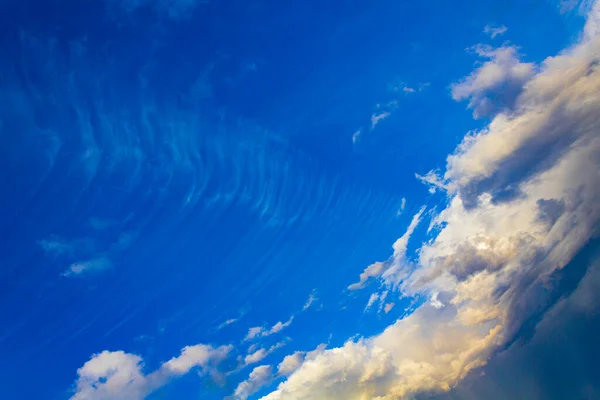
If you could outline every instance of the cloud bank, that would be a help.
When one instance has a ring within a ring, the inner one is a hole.
[[[442,185],[448,194],[448,206],[433,220],[440,232],[435,239],[423,245],[414,263],[406,258],[406,245],[422,216],[423,209],[415,218],[408,231],[394,246],[394,254],[389,260],[371,265],[349,289],[360,290],[370,280],[376,280],[383,292],[389,290],[402,295],[429,298],[413,314],[396,322],[379,335],[346,342],[342,347],[324,351],[301,365],[264,400],[337,399],[363,399],[388,400],[414,397],[429,393],[448,391],[475,369],[484,366],[497,351],[510,343],[536,315],[544,315],[555,290],[553,277],[569,264],[589,241],[598,235],[600,215],[600,68],[599,5],[595,4],[589,14],[583,36],[577,44],[537,66],[520,62],[514,48],[486,49],[482,54],[490,60],[452,88],[456,100],[468,99],[476,117],[485,115],[493,118],[483,130],[467,135],[454,154],[448,157]]]

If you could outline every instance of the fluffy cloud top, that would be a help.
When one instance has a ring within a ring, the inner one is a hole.
[[[146,375],[143,371],[143,360],[139,356],[121,351],[110,352],[106,351],[95,355],[77,371],[78,377],[71,400],[138,400],[144,398],[153,391],[166,384],[175,377],[186,374],[193,368],[199,368],[201,374],[209,374],[214,377],[218,376],[217,365],[226,358],[232,350],[232,346],[223,346],[215,348],[211,346],[199,344],[194,346],[188,346],[181,350],[181,354],[162,364],[160,368],[153,372]]]
[[[591,238],[597,236],[600,219],[600,151],[600,39],[597,27],[600,5],[595,4],[590,13],[583,37],[578,44],[545,61],[539,68],[519,62],[515,48],[485,49],[481,54],[491,59],[452,89],[455,99],[469,99],[476,116],[489,115],[494,116],[487,127],[466,137],[455,153],[448,158],[443,184],[449,196],[447,208],[434,218],[440,232],[435,239],[423,245],[414,264],[405,255],[409,238],[422,217],[423,210],[415,216],[407,233],[394,244],[394,254],[386,261],[367,268],[352,289],[361,289],[368,279],[377,279],[384,291],[397,289],[405,296],[428,296],[432,301],[423,304],[411,315],[394,323],[380,335],[348,341],[344,346],[322,352],[310,360],[306,360],[264,400],[337,399],[363,399],[390,400],[450,389],[471,371],[486,364],[493,353],[512,340],[526,321],[544,310],[540,302],[541,294],[553,291],[552,276],[566,266]]]
[[[263,386],[270,382],[273,378],[272,367],[268,365],[262,365],[253,369],[249,376],[247,380],[241,382],[237,387],[233,396],[234,399],[239,400],[245,400],[251,395],[255,393]]]
[[[499,112],[511,110],[515,107],[515,103],[525,84],[536,73],[534,64],[521,62],[516,48],[510,46],[494,49],[488,46],[477,46],[473,49],[479,56],[489,60],[485,62],[470,75],[452,86],[452,96],[456,101],[469,100],[469,108],[473,109],[474,117],[492,116]]]

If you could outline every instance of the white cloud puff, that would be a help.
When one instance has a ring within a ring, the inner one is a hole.
[[[262,387],[268,383],[273,379],[273,373],[271,365],[262,365],[253,369],[247,380],[241,382],[237,387],[232,397],[237,400],[246,400],[251,395],[257,392]]]
[[[386,400],[410,397],[424,392],[448,390],[475,368],[485,365],[492,354],[513,339],[524,323],[537,312],[540,291],[551,290],[551,275],[565,267],[588,241],[597,234],[600,220],[600,139],[600,38],[596,29],[600,6],[595,4],[580,42],[556,56],[548,58],[538,69],[518,62],[515,51],[507,48],[490,53],[490,61],[472,74],[457,91],[456,98],[470,98],[474,108],[502,87],[495,84],[508,81],[521,85],[511,107],[506,103],[494,113],[491,122],[483,130],[468,135],[448,160],[444,180],[449,198],[448,206],[434,218],[440,233],[423,246],[413,264],[406,257],[407,244],[424,211],[415,216],[406,234],[394,244],[394,254],[383,263],[367,268],[354,288],[360,289],[368,279],[376,279],[387,290],[399,289],[405,296],[425,296],[431,300],[424,303],[411,315],[396,322],[379,335],[348,341],[341,347],[323,351],[299,367],[264,400],[339,399],[363,399]]]
[[[508,29],[506,26],[502,25],[486,25],[484,28],[483,32],[488,35],[493,39],[504,34]]]
[[[141,357],[121,351],[105,351],[95,355],[77,371],[78,377],[74,386],[74,393],[70,400],[136,400],[143,399],[153,391],[163,386],[176,377],[186,374],[193,368],[199,368],[200,372],[208,374],[214,377],[218,377],[217,365],[227,357],[232,349],[231,346],[214,347],[200,344],[193,346],[188,346],[183,349],[180,355],[162,364],[160,368],[153,372],[146,375],[143,371],[143,361]]]

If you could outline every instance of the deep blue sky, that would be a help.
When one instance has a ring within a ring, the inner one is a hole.
[[[453,101],[450,87],[482,62],[469,48],[478,44],[519,46],[523,61],[538,63],[578,41],[584,20],[577,12],[561,13],[559,5],[550,1],[298,1],[6,1],[0,5],[0,391],[5,399],[69,399],[78,370],[95,353],[120,350],[143,357],[147,373],[178,354],[184,346],[197,344],[234,345],[235,351],[224,363],[224,384],[190,373],[154,391],[150,398],[215,399],[230,395],[256,364],[236,371],[238,354],[244,357],[249,343],[242,341],[252,326],[270,327],[294,316],[292,324],[260,341],[262,347],[283,343],[260,362],[273,364],[297,350],[312,350],[322,343],[338,347],[355,335],[370,336],[379,333],[423,299],[397,296],[391,312],[363,311],[371,293],[346,290],[368,264],[388,258],[391,246],[421,207],[443,209],[449,200],[440,192],[433,194],[414,175],[445,168],[447,158],[468,132],[486,125],[489,119],[474,119],[466,103]],[[427,224],[420,224],[408,246],[410,259],[427,237]],[[486,25],[509,27],[505,33],[493,38],[483,32]],[[384,112],[390,113],[375,124],[372,118]],[[316,300],[304,310],[310,295]]]

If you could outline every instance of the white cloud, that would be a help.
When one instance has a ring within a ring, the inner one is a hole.
[[[292,316],[287,320],[289,321],[283,322],[279,321],[269,330],[267,335],[265,335],[265,336],[279,332],[285,328],[291,325],[292,321],[293,323],[294,316]]]
[[[364,310],[366,313],[379,299],[379,293],[372,293],[370,297],[366,306]]]
[[[396,304],[392,302],[390,303],[385,304],[384,308],[384,312],[387,314],[388,313],[392,310],[395,305]]]
[[[326,350],[306,361],[271,393],[264,400],[337,399],[365,399],[388,400],[413,397],[424,392],[448,390],[473,369],[483,366],[494,352],[509,342],[536,311],[540,292],[552,290],[551,276],[568,264],[589,239],[598,232],[600,217],[600,69],[598,61],[600,38],[593,28],[600,5],[596,3],[581,42],[544,62],[537,71],[521,81],[524,86],[514,102],[520,106],[499,110],[485,129],[467,136],[454,154],[448,157],[444,179],[450,203],[435,219],[440,229],[436,238],[424,244],[413,264],[406,257],[406,244],[421,215],[394,246],[394,254],[376,274],[365,274],[376,278],[387,291],[397,287],[405,296],[425,296],[430,299],[405,318],[399,320],[376,336],[347,341],[342,347]],[[479,69],[474,75],[473,91],[478,84]],[[495,85],[484,84],[486,91]]]
[[[387,111],[380,111],[382,112],[373,113],[371,117],[371,129],[375,129],[376,126],[383,120],[387,118],[391,115],[391,112]]]
[[[270,354],[276,350],[284,346],[285,344],[283,341],[272,346],[268,349],[262,348],[255,350],[256,346],[252,345],[249,349],[249,352],[244,359],[244,365],[246,366],[252,364],[257,363],[261,361]]]
[[[410,85],[403,81],[398,79],[396,79],[389,84],[388,85],[388,89],[392,92],[397,93],[401,92],[406,95],[409,95],[415,93],[420,92],[426,89],[430,85],[428,82],[424,83],[420,83],[416,85]]]
[[[291,316],[288,321],[284,322],[279,321],[275,324],[269,329],[262,327],[254,327],[250,328],[244,340],[251,340],[256,338],[269,336],[273,334],[277,333],[281,331],[285,328],[291,325],[294,319],[294,316]]]
[[[406,207],[406,198],[403,197],[401,201],[401,203],[396,215],[399,216],[403,213]]]
[[[277,374],[281,376],[287,376],[296,371],[300,367],[304,360],[305,352],[296,352],[286,356],[278,366]]]
[[[217,327],[218,330],[223,329],[223,328],[232,324],[233,324],[239,320],[237,318],[233,318],[225,321]]]
[[[305,304],[304,305],[302,310],[304,311],[310,308],[317,299],[316,292],[314,289],[309,295],[309,296]]]
[[[272,381],[273,375],[272,366],[268,365],[262,365],[257,367],[249,374],[249,378],[238,385],[234,393],[233,398],[237,400],[246,400],[251,395],[258,391],[262,387]]]
[[[474,46],[473,50],[481,57],[488,60],[467,77],[451,86],[453,100],[469,100],[469,108],[473,110],[473,114],[475,118],[494,115],[500,112],[513,110],[517,107],[516,101],[524,87],[525,83],[534,75],[536,70],[534,64],[521,62],[516,47],[506,46],[495,49],[488,46]]]
[[[261,348],[247,355],[244,359],[244,363],[247,365],[251,364],[256,363],[262,360],[268,355],[268,351],[264,348]]]
[[[488,35],[493,39],[497,36],[503,35],[508,29],[506,26],[502,25],[497,26],[495,25],[486,25],[484,28],[483,32]]]
[[[353,144],[357,143],[357,142],[359,139],[362,132],[361,128],[360,130],[359,128],[358,130],[354,132],[352,136],[352,140]]]
[[[96,272],[111,268],[112,264],[108,258],[104,257],[100,257],[94,259],[78,262],[71,264],[69,268],[62,274],[65,276],[76,276],[93,272]]]
[[[424,175],[415,174],[415,177],[429,187],[429,192],[432,194],[439,190],[446,191],[446,184],[436,171],[430,171]]]
[[[377,262],[370,265],[361,273],[359,278],[359,282],[352,284],[347,288],[350,290],[356,290],[361,289],[365,287],[366,283],[370,278],[379,276],[383,272],[385,265],[381,262]]]
[[[251,340],[258,337],[262,336],[263,331],[264,333],[264,328],[262,327],[251,327],[248,332],[246,336],[245,335],[245,340]]]
[[[141,400],[158,388],[163,386],[176,377],[186,374],[193,368],[198,367],[201,373],[207,373],[215,377],[218,373],[216,369],[219,363],[225,359],[231,350],[231,346],[223,346],[216,348],[206,345],[186,346],[179,356],[171,359],[154,372],[146,375],[143,371],[143,360],[139,356],[121,351],[110,352],[106,351],[95,355],[77,371],[78,377],[74,386],[74,393],[70,400]]]

